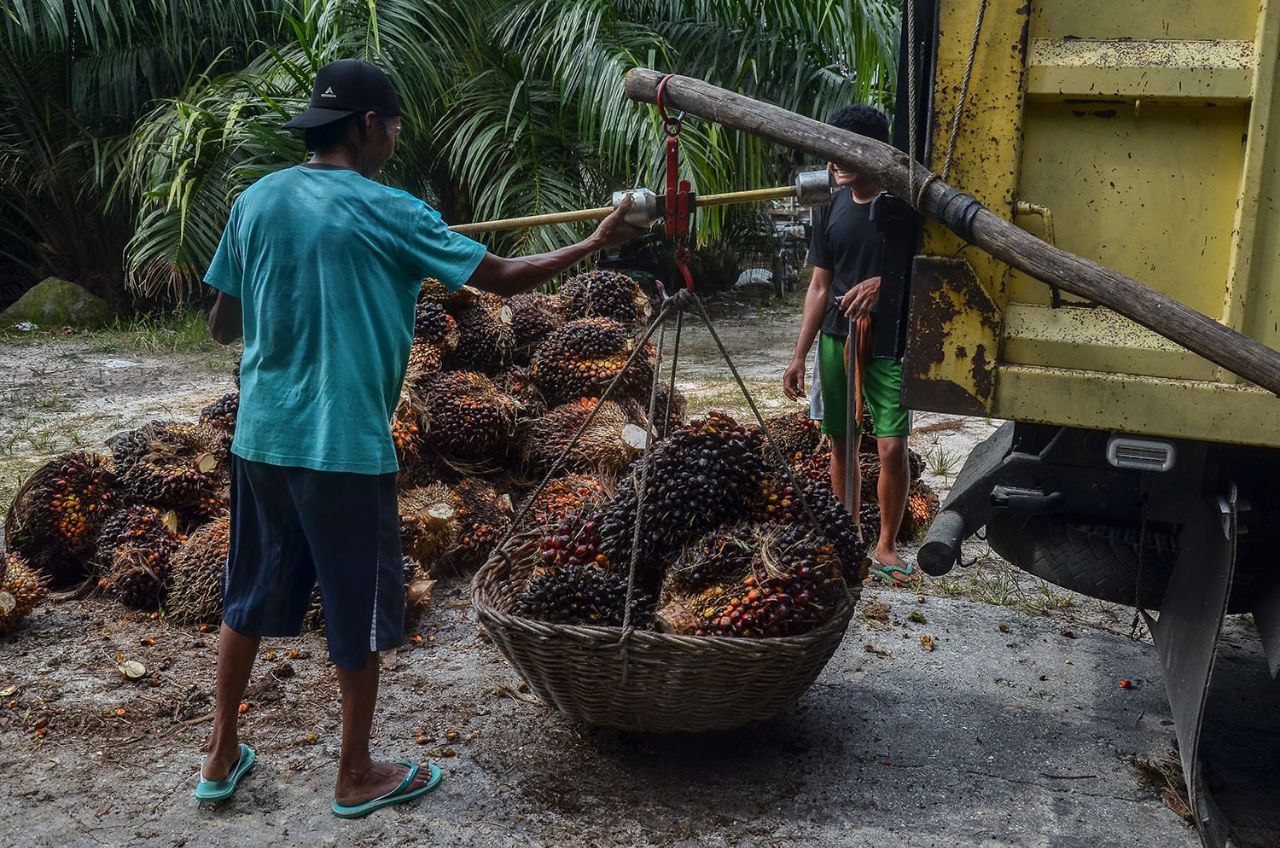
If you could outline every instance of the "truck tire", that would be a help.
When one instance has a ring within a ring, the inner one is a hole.
[[[1060,516],[1027,516],[1001,512],[993,516],[988,523],[988,542],[996,553],[1025,571],[1064,588],[1108,602],[1137,606],[1139,586],[1141,582],[1141,605],[1148,609],[1158,608],[1177,557],[1176,537],[1169,532],[1147,528],[1142,574],[1139,582],[1138,549],[1141,532],[1138,526],[1100,523]]]

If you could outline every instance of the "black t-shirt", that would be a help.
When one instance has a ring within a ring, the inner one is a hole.
[[[834,274],[821,332],[841,338],[848,336],[848,321],[838,308],[839,301],[853,286],[882,272],[883,239],[875,224],[870,221],[871,203],[860,203],[854,200],[850,189],[846,187],[835,193],[829,206],[816,208],[813,214],[812,233],[809,246],[809,262],[816,268],[830,269]]]

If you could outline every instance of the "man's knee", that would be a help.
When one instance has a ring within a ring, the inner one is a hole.
[[[907,448],[907,441],[905,437],[882,437],[877,440],[878,453],[882,465],[893,465],[905,463],[908,455]]]

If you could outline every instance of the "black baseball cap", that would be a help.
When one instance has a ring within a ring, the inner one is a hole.
[[[317,73],[308,108],[284,124],[286,129],[307,129],[324,125],[359,112],[373,111],[383,116],[399,116],[401,112],[399,99],[389,76],[375,65],[358,59],[346,59],[333,62],[321,67]]]

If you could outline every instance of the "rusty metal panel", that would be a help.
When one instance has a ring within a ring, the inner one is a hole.
[[[981,284],[967,261],[940,257],[916,257],[913,268],[912,297],[908,332],[911,342],[904,360],[904,398],[909,408],[979,415],[989,415],[995,390],[996,363],[1001,325],[1001,312]]]

